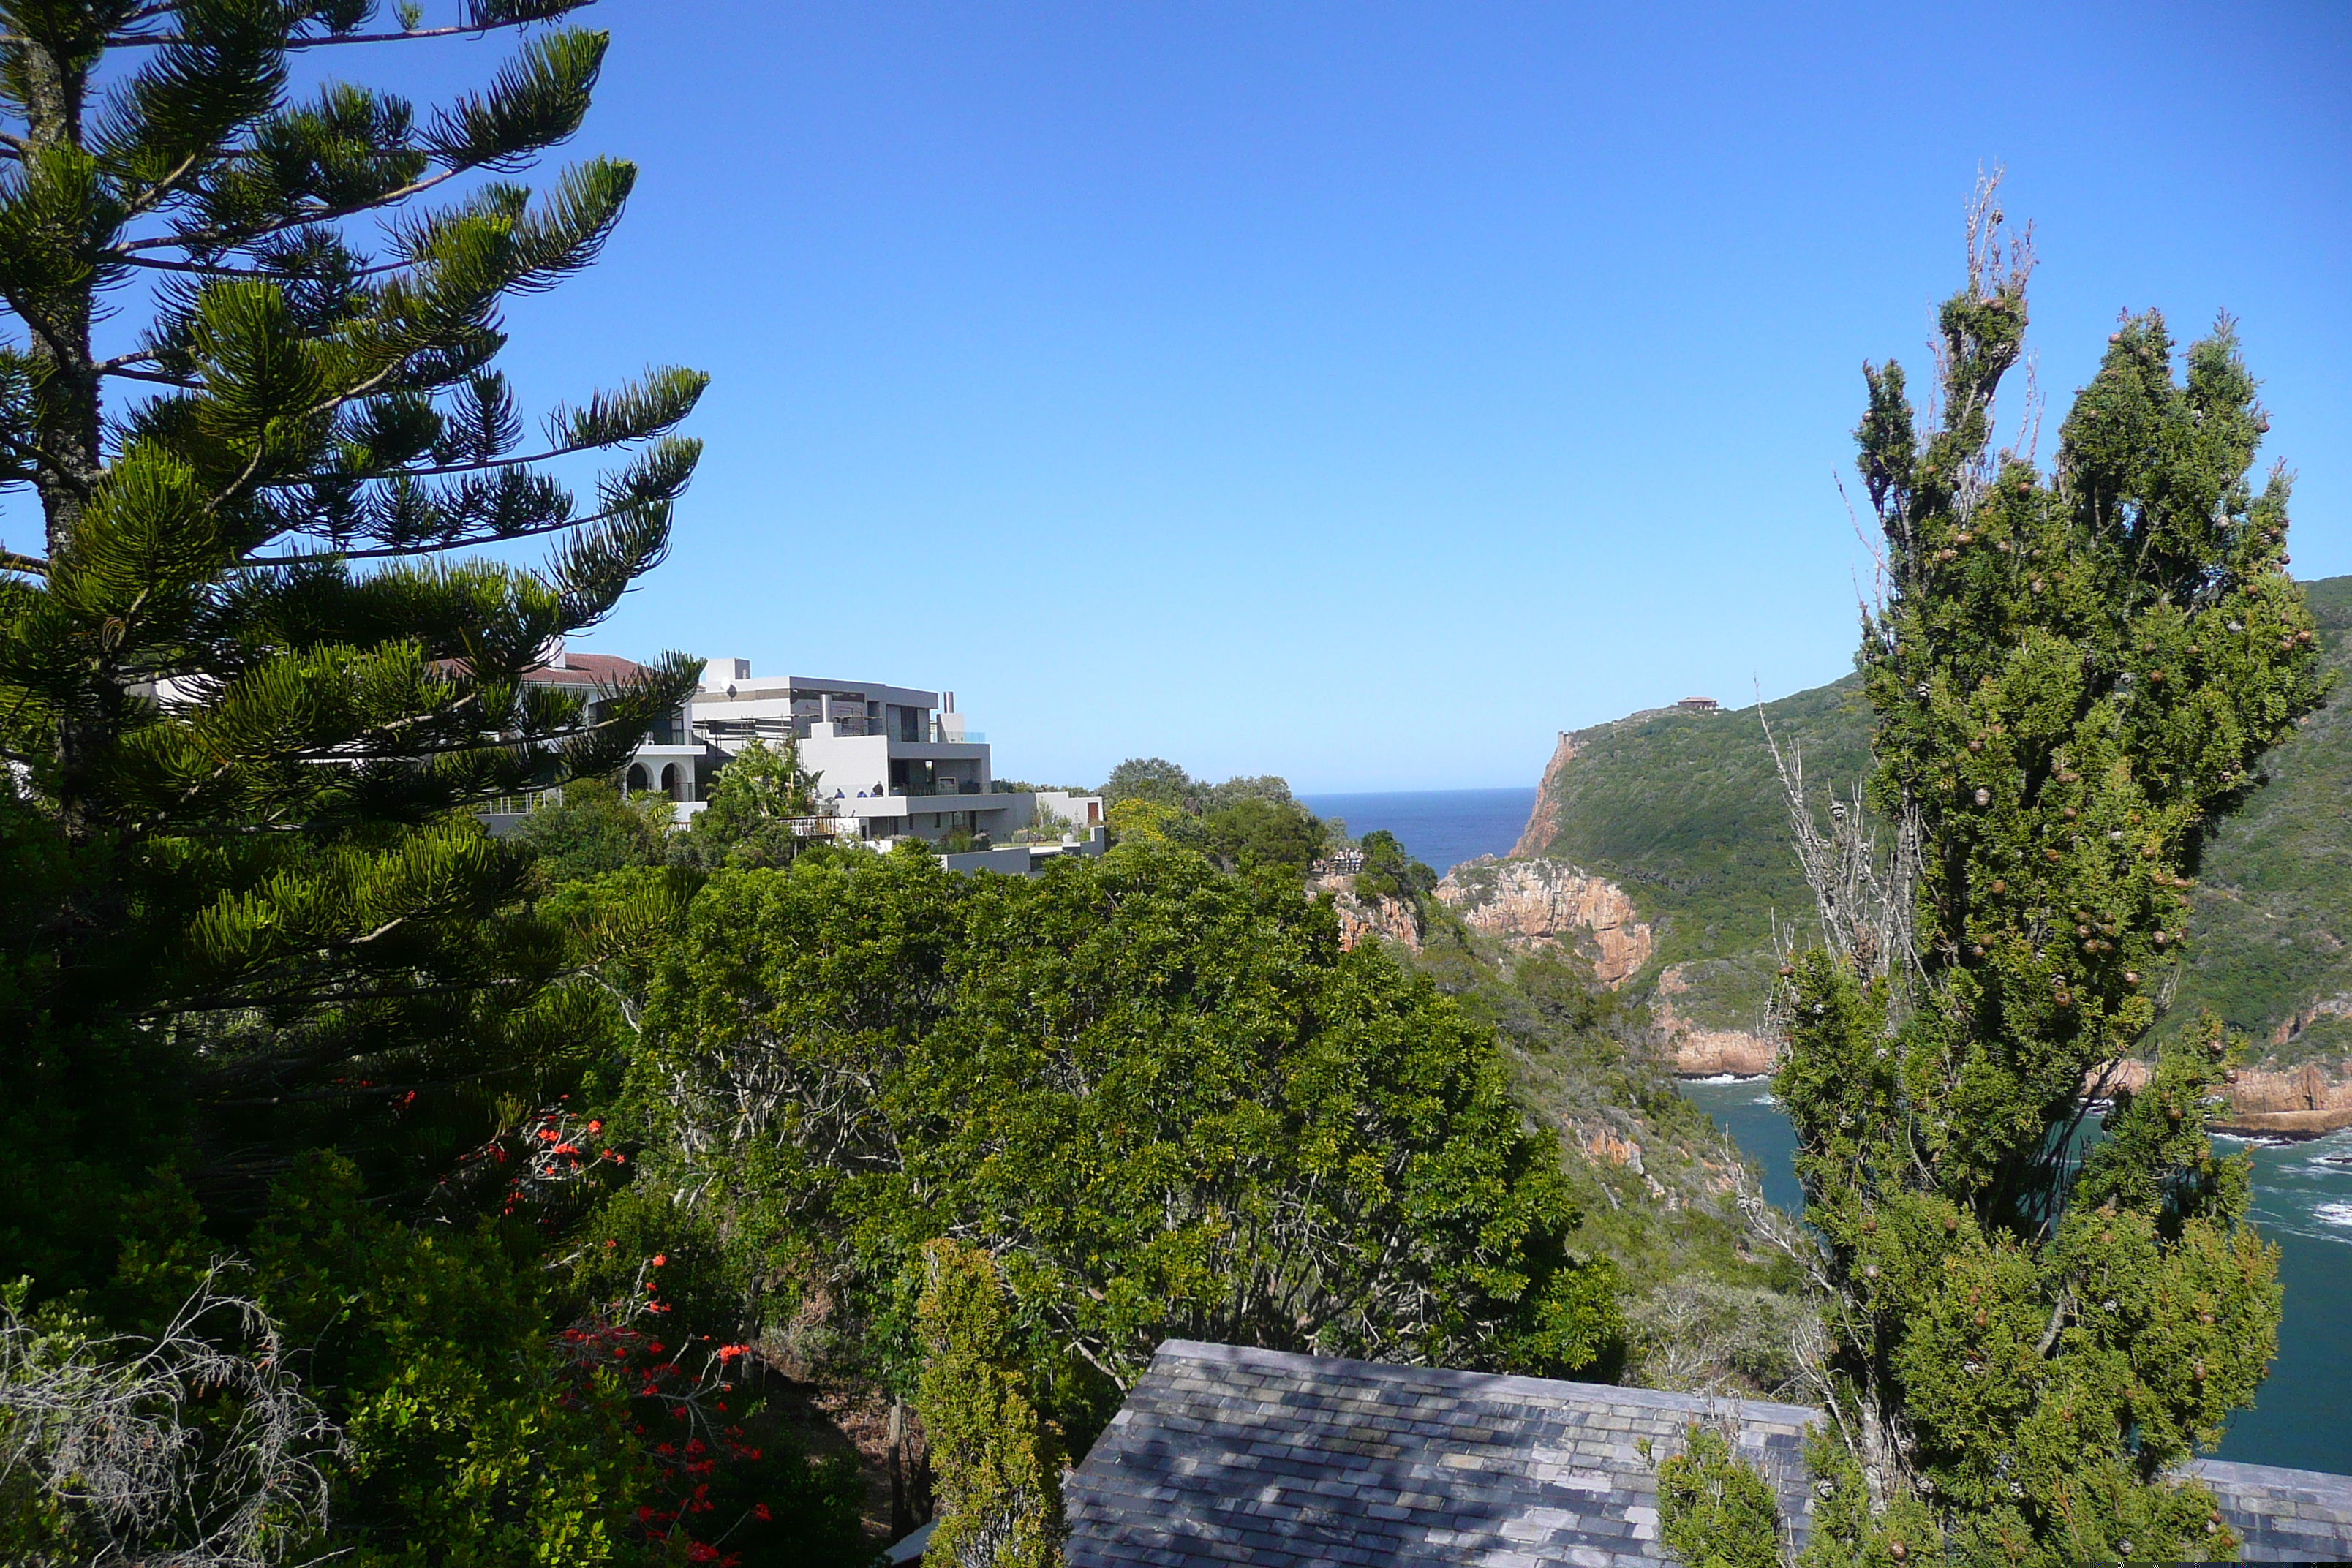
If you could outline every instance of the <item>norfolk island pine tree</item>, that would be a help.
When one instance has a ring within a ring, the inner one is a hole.
[[[509,177],[577,131],[604,55],[604,35],[562,25],[582,0],[472,0],[437,26],[409,5],[384,22],[370,0],[24,0],[0,10],[0,291],[17,332],[0,351],[0,479],[38,501],[42,536],[0,559],[0,742],[15,786],[0,795],[0,847],[11,889],[0,931],[0,1043],[10,1089],[0,1272],[29,1271],[52,1289],[88,1281],[110,1262],[112,1206],[152,1166],[176,1163],[215,1215],[254,1212],[263,1186],[306,1143],[376,1147],[385,1173],[429,1183],[431,1159],[562,1054],[565,1020],[529,1005],[559,961],[560,942],[510,913],[524,866],[482,834],[470,811],[493,795],[610,772],[693,683],[691,661],[673,655],[592,714],[577,696],[520,679],[552,638],[595,626],[663,552],[698,444],[676,435],[705,378],[668,369],[551,413],[532,440],[494,363],[506,298],[548,288],[596,258],[635,181],[631,164],[591,157],[537,195]],[[520,43],[488,87],[436,111],[345,81],[293,96],[290,62],[455,35],[503,32]],[[583,504],[545,470],[549,461],[619,447],[630,454]],[[541,538],[553,545],[538,571],[492,563],[467,552]]]
[[[2288,476],[2276,467],[2258,490],[2246,477],[2266,424],[2227,318],[2179,355],[2160,315],[2126,316],[2062,427],[2052,470],[1993,444],[1993,394],[2022,352],[2031,239],[2010,236],[1988,180],[1970,211],[1968,284],[1939,310],[1937,403],[1919,419],[1898,366],[1865,367],[1870,405],[1857,434],[1864,482],[1885,542],[1884,602],[1866,615],[1859,663],[1877,719],[1866,802],[1897,842],[1878,877],[1838,877],[1868,853],[1859,812],[1822,837],[1797,800],[1826,944],[1790,957],[1776,997],[1788,1044],[1775,1086],[1798,1133],[1797,1165],[1818,1247],[1802,1249],[1827,1310],[1812,1562],[2156,1560],[2230,1556],[2237,1545],[2208,1492],[2179,1470],[2252,1395],[2273,1353],[2280,1310],[2275,1253],[2249,1228],[2250,1158],[2217,1156],[2207,1131],[2211,1092],[2236,1056],[2214,1022],[2167,1046],[2139,1093],[2117,1086],[2116,1066],[2147,1040],[2188,937],[2186,892],[2211,826],[2259,784],[2256,761],[2320,701],[2314,633],[2286,564]],[[2110,1093],[2095,1141],[2079,1136]]]

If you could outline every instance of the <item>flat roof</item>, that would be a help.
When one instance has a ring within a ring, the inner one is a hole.
[[[854,694],[866,700],[909,707],[938,708],[939,691],[901,688],[881,682],[794,675],[780,676],[756,676],[715,687],[704,685],[698,694],[707,699],[726,700],[728,684],[732,686],[738,698],[775,695],[789,690],[797,692]]]

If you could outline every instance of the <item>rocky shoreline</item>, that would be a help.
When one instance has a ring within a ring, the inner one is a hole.
[[[1592,964],[1595,980],[1615,990],[1635,981],[1656,951],[1657,936],[1622,888],[1568,862],[1547,858],[1505,859],[1488,857],[1459,866],[1442,881],[1435,895],[1474,929],[1521,949],[1550,945],[1581,952]],[[2215,1124],[2217,1131],[2243,1137],[2297,1140],[2320,1137],[2352,1126],[2352,1058],[2339,1062],[2241,1068],[2227,1089],[2228,1106]],[[1677,1014],[1675,999],[1692,989],[1679,963],[1659,973],[1651,1004],[1653,1025],[1678,1078],[1762,1077],[1775,1068],[1777,1053],[1772,1042],[1754,1031],[1708,1026]],[[1342,896],[1342,917],[1351,941],[1378,933],[1419,948],[1408,911],[1356,906]],[[2147,1082],[2149,1065],[2131,1060],[2107,1074],[2108,1086],[2137,1089]],[[2352,1012],[2352,1002],[2338,998],[2315,1005],[2293,1022],[2297,1029],[2317,1017]],[[2294,1028],[2282,1027],[2274,1047],[2292,1037]]]
[[[2296,1141],[2311,1139],[2352,1127],[2352,1060],[2328,1064],[2315,1062],[2283,1068],[2256,1067],[2238,1069],[2234,1080],[2224,1087],[2229,1105],[2214,1124],[2216,1131],[2239,1136]],[[2143,1089],[2150,1077],[2150,1065],[2138,1060],[2116,1064],[2108,1081],[2111,1088]]]

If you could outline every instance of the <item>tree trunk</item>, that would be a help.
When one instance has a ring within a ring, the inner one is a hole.
[[[100,394],[91,338],[97,257],[86,216],[72,242],[79,267],[67,282],[11,302],[26,325],[36,387],[37,447],[34,482],[43,506],[47,558],[54,563],[70,554],[76,530],[101,471]],[[26,122],[23,163],[28,178],[38,178],[35,166],[46,156],[81,154],[88,62],[54,37],[34,37],[21,46]],[[58,801],[63,830],[71,840],[89,837],[88,784],[96,759],[121,716],[125,696],[108,653],[100,651],[92,689],[96,703],[59,716],[57,739]]]

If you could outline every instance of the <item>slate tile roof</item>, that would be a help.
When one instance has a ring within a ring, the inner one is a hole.
[[[2352,1476],[2201,1460],[2188,1467],[2214,1491],[2223,1513],[2242,1540],[2241,1560],[2252,1562],[2352,1562]]]
[[[1818,1414],[1803,1406],[1698,1397],[1633,1388],[1365,1363],[1171,1340],[1066,1486],[1070,1568],[1249,1563],[1263,1568],[1362,1563],[1463,1564],[1485,1568],[1626,1568],[1660,1563],[1654,1474],[1635,1446],[1646,1436],[1662,1455],[1675,1451],[1692,1419],[1718,1418],[1733,1427],[1740,1454],[1772,1481],[1801,1547],[1811,1516],[1801,1441]],[[2210,1462],[2196,1467],[2214,1489],[2252,1561],[2352,1561],[2352,1479]]]
[[[1635,1446],[1644,1436],[1672,1453],[1693,1417],[1736,1411],[1739,1451],[1776,1482],[1785,1502],[1805,1496],[1801,1435],[1816,1415],[1803,1406],[1708,1400],[1639,1389],[1356,1362],[1171,1340],[1164,1346],[1067,1487],[1071,1568],[1249,1563],[1269,1568],[1329,1563],[1418,1563],[1523,1568],[1555,1563],[1601,1568],[1658,1563],[1655,1479]]]

